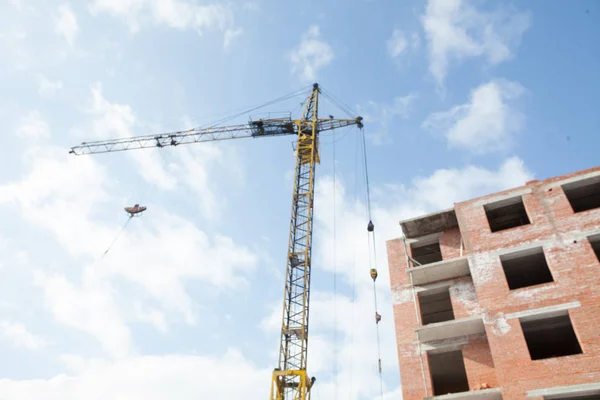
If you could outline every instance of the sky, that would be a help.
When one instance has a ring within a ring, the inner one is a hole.
[[[569,1],[353,0],[344,4],[328,0],[283,3],[272,0],[224,1],[160,0],[10,0],[0,3],[0,118],[3,122],[0,181],[0,399],[229,399],[264,399],[269,395],[271,372],[277,362],[294,161],[292,137],[248,139],[88,156],[71,156],[67,150],[81,142],[188,129],[233,116],[227,123],[241,123],[271,113],[299,112],[313,82],[347,106],[341,107],[323,97],[319,114],[344,118],[362,115],[364,130],[353,127],[323,134],[317,170],[308,371],[317,378],[312,399],[401,399],[385,241],[402,236],[398,221],[451,207],[455,202],[598,165],[600,82],[600,7],[592,0]],[[128,221],[123,207],[138,203],[149,207],[142,217]],[[380,320],[377,340],[371,266],[379,270],[376,286]],[[242,112],[290,93],[299,94],[248,114]],[[370,214],[375,226],[375,246],[371,249],[366,229]],[[365,135],[368,175],[364,167],[361,135]],[[383,361],[381,387],[377,369],[378,347]]]

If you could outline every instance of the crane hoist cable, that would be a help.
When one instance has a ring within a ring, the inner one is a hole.
[[[363,128],[361,128],[362,135],[362,142],[364,167],[366,188],[367,206],[367,212],[369,220],[367,227],[367,241],[369,248],[369,259],[370,275],[373,281],[373,288],[375,315],[377,346],[378,370],[380,389],[380,395],[383,400],[383,380],[382,375],[381,352],[380,340],[379,323],[381,320],[381,316],[378,311],[377,292],[376,283],[377,275],[377,261],[376,248],[375,227],[372,221],[372,214],[370,192],[369,184],[368,163],[366,148],[366,136]]]

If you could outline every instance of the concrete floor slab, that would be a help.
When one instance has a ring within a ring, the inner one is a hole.
[[[484,333],[485,329],[481,315],[471,317],[437,323],[427,325],[416,328],[415,330],[421,342],[425,342],[448,339],[454,337],[464,336],[468,335]]]
[[[422,285],[437,281],[455,278],[462,276],[468,276],[470,273],[469,265],[467,257],[461,257],[428,264],[417,267],[409,268],[408,270],[412,275],[414,285]]]

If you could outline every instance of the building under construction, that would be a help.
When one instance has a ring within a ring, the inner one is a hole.
[[[600,167],[540,181],[532,181],[523,186],[459,203],[451,209],[400,222],[405,238],[390,240],[387,244],[401,380],[404,400],[439,399],[491,400],[510,399],[600,399]]]

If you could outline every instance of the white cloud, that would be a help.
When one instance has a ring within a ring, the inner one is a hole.
[[[93,132],[96,137],[106,139],[120,137],[126,137],[132,135],[131,129],[134,125],[136,121],[132,108],[128,105],[109,102],[103,95],[102,86],[101,82],[96,82],[90,86],[92,101],[90,108],[88,109],[89,113],[95,117],[93,121]]]
[[[185,219],[171,213],[156,205],[150,205],[152,218],[135,220],[103,261],[98,258],[115,237],[120,228],[100,222],[94,218],[114,214],[107,206],[114,205],[117,198],[109,194],[109,177],[105,169],[96,164],[91,157],[78,157],[66,155],[63,149],[31,150],[28,159],[31,164],[31,172],[20,181],[0,186],[0,203],[18,204],[23,219],[54,234],[64,249],[74,255],[92,257],[97,260],[83,269],[84,273],[81,284],[74,284],[59,276],[37,278],[45,289],[46,302],[58,321],[89,333],[96,337],[110,354],[121,356],[127,353],[129,339],[123,321],[123,312],[117,310],[116,300],[112,296],[111,280],[121,278],[143,289],[144,299],[149,297],[159,302],[161,309],[169,310],[173,320],[180,316],[189,324],[195,321],[195,306],[185,287],[185,280],[198,280],[219,290],[227,290],[246,283],[246,276],[252,272],[257,263],[257,255],[227,237],[219,235],[209,236]],[[86,319],[84,314],[90,309],[95,309],[94,320]],[[130,301],[126,298],[120,302]]]
[[[50,129],[46,121],[42,117],[38,110],[31,110],[26,116],[22,118],[16,132],[19,137],[25,139],[45,139],[50,137]]]
[[[74,44],[77,33],[79,28],[78,27],[77,19],[76,15],[71,8],[70,4],[61,4],[58,8],[58,15],[54,18],[55,26],[55,32],[60,35],[64,37],[71,48]]]
[[[395,119],[398,118],[408,119],[413,109],[413,105],[417,98],[416,94],[410,94],[405,96],[398,96],[394,98],[390,104],[370,101],[360,110],[365,122],[376,127],[374,130],[369,130],[368,134],[370,139],[376,144],[381,144],[389,140],[389,130]]]
[[[101,344],[106,353],[113,357],[124,357],[129,353],[131,339],[129,330],[122,317],[117,304],[112,293],[112,289],[108,283],[93,279],[88,279],[79,289],[62,276],[56,276],[46,277],[40,274],[36,279],[37,283],[44,291],[46,302],[46,307],[49,308],[57,321],[90,334],[95,337]]]
[[[218,218],[221,213],[221,208],[225,203],[223,198],[220,202],[213,190],[209,172],[209,165],[216,163],[220,164],[223,160],[223,154],[219,147],[204,142],[202,145],[195,148],[178,149],[178,154],[180,163],[174,166],[173,173],[179,176],[181,181],[196,194],[201,201],[200,206],[204,215],[214,218]]]
[[[513,54],[511,49],[519,44],[521,37],[530,25],[529,13],[503,10],[488,12],[481,11],[470,5],[468,0],[429,0],[425,13],[422,17],[422,22],[429,45],[430,61],[429,69],[439,84],[443,83],[449,65],[452,58],[459,61],[465,58],[485,57],[489,63],[496,64],[509,59]]]
[[[8,341],[18,347],[23,347],[30,350],[37,350],[45,347],[47,344],[46,340],[30,332],[23,323],[5,320],[1,320],[0,323],[0,338]]]
[[[428,211],[434,211],[452,207],[454,203],[465,200],[519,186],[533,179],[533,175],[526,167],[523,161],[516,157],[510,157],[496,171],[471,165],[466,166],[460,169],[442,169],[438,170],[428,178],[418,178],[414,180],[415,190],[411,191],[411,196],[414,200],[414,204],[421,204]]]
[[[317,79],[317,74],[320,69],[331,63],[334,58],[333,50],[328,43],[321,39],[319,27],[313,24],[303,36],[299,45],[290,52],[289,57],[292,64],[292,72],[298,75],[302,81],[313,81]]]
[[[393,31],[391,36],[386,42],[388,54],[390,58],[398,60],[401,55],[410,49],[416,49],[420,47],[420,38],[418,34],[413,32],[410,37],[410,41],[401,29],[395,28]]]
[[[420,36],[416,33],[413,33],[411,36],[411,44],[414,49],[419,48],[421,44],[421,40]]]
[[[398,29],[394,29],[392,36],[388,39],[387,44],[388,53],[391,58],[396,58],[406,49],[408,45],[408,41],[402,31]]]
[[[88,157],[77,158],[66,154],[63,148],[51,147],[32,147],[25,153],[24,161],[29,171],[22,179],[0,185],[0,204],[17,204],[25,221],[53,232],[58,241],[68,253],[76,255],[101,254],[103,243],[109,243],[114,232],[110,227],[96,227],[91,216],[97,211],[97,207],[106,205],[108,200],[114,200],[107,192],[108,180],[106,169],[101,167]],[[95,240],[90,240],[90,232],[94,232]]]
[[[134,304],[134,311],[135,315],[138,320],[152,324],[157,330],[163,333],[167,332],[168,327],[167,326],[166,318],[164,313],[156,309],[144,307],[139,301]]]
[[[376,229],[378,247],[377,254],[385,254],[385,241],[402,235],[397,221],[452,207],[454,203],[522,185],[534,177],[519,157],[507,158],[497,169],[490,169],[473,165],[467,165],[461,168],[436,169],[430,176],[416,177],[408,184],[383,184],[371,187],[373,221]],[[368,248],[365,244],[367,220],[364,202],[359,198],[351,198],[338,178],[336,187],[337,255],[337,266],[346,266],[337,270],[347,279],[351,279],[352,265],[364,266],[369,264]],[[320,179],[317,183],[317,199],[320,211],[315,216],[318,225],[315,231],[319,241],[320,263],[332,271],[333,227],[333,179],[328,176]],[[379,269],[386,268],[379,273],[387,280],[387,267],[385,261],[379,260]],[[390,287],[386,281],[379,286],[385,290]],[[358,249],[349,252],[343,249]]]
[[[252,400],[264,398],[269,388],[271,371],[257,366],[249,362],[236,349],[230,349],[220,357],[209,357],[176,355],[131,357],[112,362],[97,360],[86,360],[79,357],[65,357],[64,360],[73,371],[69,374],[61,374],[48,379],[13,380],[7,379],[0,380],[0,397],[5,400],[77,400],[88,398],[96,400],[129,399],[162,400],[166,398],[176,398],[182,400],[189,400],[201,398],[212,399],[236,399],[243,398]]]
[[[124,220],[117,222],[114,212],[123,213],[123,189],[110,173],[91,156],[76,157],[68,154],[61,148],[31,144],[23,158],[25,169],[23,177],[0,185],[0,205],[13,207],[24,223],[49,233],[68,257],[65,265],[76,264],[81,277],[64,274],[62,269],[46,275],[38,273],[36,282],[42,289],[45,305],[59,323],[84,332],[96,338],[106,353],[113,357],[125,357],[131,353],[131,341],[128,324],[132,320],[149,322],[163,332],[172,321],[195,323],[198,306],[187,291],[187,282],[195,281],[211,288],[214,295],[246,285],[248,275],[253,273],[258,257],[246,247],[217,232],[209,235],[184,218],[155,204],[148,204],[151,218],[135,218],[104,259],[100,258],[106,248],[117,236]],[[91,125],[100,132],[110,132],[114,135],[127,132],[135,118],[130,106],[108,103],[97,86],[93,93]],[[212,163],[210,146],[203,146],[207,152],[202,165],[182,159],[177,175],[194,190],[201,192],[203,167]],[[135,291],[123,290],[124,282],[125,288],[136,287]],[[142,176],[148,170],[140,170]]]
[[[229,29],[235,29],[233,11],[229,5],[216,3],[199,5],[189,1],[181,0],[94,0],[90,7],[92,13],[107,13],[123,20],[127,23],[132,31],[138,31],[144,23],[152,23],[176,29],[193,29],[201,32],[203,29],[225,31]]]
[[[109,101],[104,96],[101,82],[96,82],[90,86],[92,102],[86,110],[93,118],[91,124],[92,127],[91,132],[85,128],[80,135],[93,135],[99,140],[106,140],[116,138],[135,136],[132,129],[138,122],[130,105]],[[146,151],[135,151],[128,154],[136,163],[140,171],[144,171],[141,175],[147,182],[152,183],[164,190],[173,190],[176,184],[176,178],[165,169],[160,154],[156,152]]]
[[[162,190],[171,191],[175,190],[178,184],[183,184],[196,196],[203,214],[212,218],[219,218],[222,210],[226,205],[226,200],[217,201],[216,186],[213,180],[209,179],[210,172],[213,165],[219,165],[221,171],[238,175],[236,168],[237,162],[232,161],[240,158],[225,153],[212,143],[203,143],[199,146],[189,147],[179,147],[175,150],[171,148],[155,150],[133,151],[128,152],[128,156],[134,160],[142,178],[148,183]],[[97,82],[90,86],[92,101],[86,109],[87,113],[92,116],[91,129],[79,129],[78,136],[83,137],[91,134],[98,139],[106,139],[135,136],[146,133],[134,133],[132,129],[142,127],[129,105],[111,101],[104,97],[101,84]],[[188,118],[184,118],[183,125],[188,129],[194,126]]]
[[[448,111],[433,113],[421,125],[426,129],[443,131],[447,138],[449,145],[470,150],[476,153],[485,153],[505,149],[511,146],[514,134],[520,130],[524,117],[510,102],[522,95],[524,89],[519,83],[501,80],[485,83],[471,91],[469,103],[455,106]]]
[[[231,44],[235,39],[243,34],[243,29],[239,28],[235,28],[237,29],[228,29],[225,31],[224,38],[224,47],[225,49],[229,48]]]
[[[51,97],[55,95],[57,91],[63,87],[63,82],[59,80],[57,81],[51,81],[44,76],[40,74],[38,77],[39,86],[38,91],[39,95]]]

